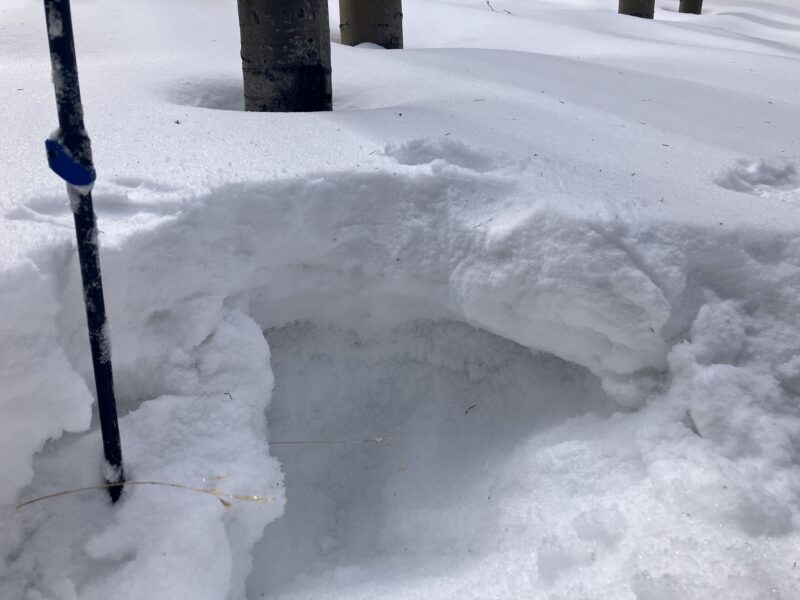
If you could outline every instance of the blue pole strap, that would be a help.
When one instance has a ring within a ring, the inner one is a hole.
[[[63,145],[59,139],[52,137],[45,140],[45,145],[50,169],[69,184],[78,187],[84,187],[92,185],[96,178],[96,173],[94,168],[83,165],[74,158],[67,148]]]

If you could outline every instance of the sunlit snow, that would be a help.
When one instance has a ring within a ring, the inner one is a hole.
[[[310,114],[244,113],[235,0],[71,0],[86,119],[98,173],[95,193],[123,446],[128,477],[262,499],[224,504],[215,496],[163,485],[130,485],[114,507],[101,489],[15,506],[23,501],[102,482],[102,458],[70,208],[62,183],[48,170],[42,143],[56,123],[44,11],[38,0],[3,0],[0,9],[0,162],[4,169],[0,206],[0,597],[4,600],[244,600],[275,599],[798,600],[800,589],[800,10],[795,0],[706,0],[702,16],[678,14],[678,0],[657,0],[655,21],[620,16],[610,0],[404,0],[404,51],[338,45],[338,3],[331,2],[334,112]]]

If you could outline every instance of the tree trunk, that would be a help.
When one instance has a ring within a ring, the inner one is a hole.
[[[238,6],[241,40],[241,56],[243,68],[245,107],[246,111],[293,112],[332,110],[330,35],[327,0],[237,0]]]
[[[703,0],[680,0],[679,11],[681,13],[686,13],[701,14],[702,8]]]
[[[339,0],[341,41],[347,45],[355,45],[366,42],[374,43],[389,49],[399,49],[403,47],[402,8],[402,0]]]
[[[655,0],[619,0],[619,14],[629,15],[643,18],[652,19],[654,16],[654,8]]]

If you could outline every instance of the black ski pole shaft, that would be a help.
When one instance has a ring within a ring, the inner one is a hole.
[[[114,390],[111,356],[100,268],[96,221],[91,192],[95,177],[90,141],[84,125],[69,0],[44,0],[48,31],[50,53],[58,114],[59,128],[46,142],[50,168],[65,180],[74,219],[95,382],[104,452],[107,466],[104,476],[107,483],[120,484],[108,488],[112,501],[116,502],[122,493],[124,476],[121,447]]]

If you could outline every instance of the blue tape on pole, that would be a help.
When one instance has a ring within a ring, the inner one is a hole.
[[[70,184],[76,186],[87,186],[92,184],[96,178],[96,174],[94,168],[87,168],[74,159],[74,158],[58,139],[48,138],[45,143],[50,168],[65,181]]]

